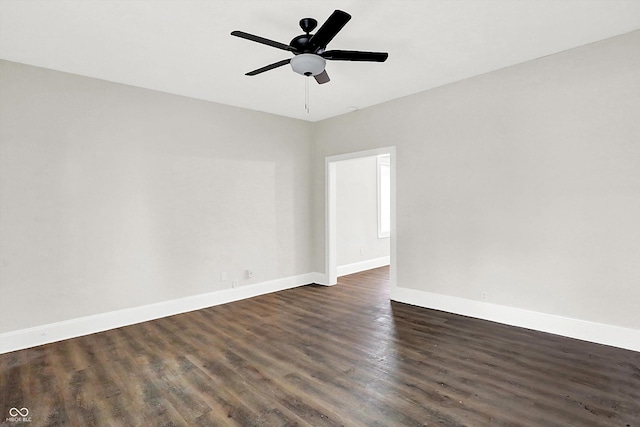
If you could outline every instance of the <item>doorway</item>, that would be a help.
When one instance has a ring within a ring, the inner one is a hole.
[[[338,261],[337,206],[338,181],[337,176],[338,163],[344,161],[372,157],[376,157],[388,155],[390,171],[390,210],[389,263],[390,267],[389,274],[389,279],[391,290],[396,286],[396,190],[396,152],[395,147],[384,147],[382,148],[326,157],[325,162],[325,197],[325,261],[326,285],[336,285],[338,276]]]

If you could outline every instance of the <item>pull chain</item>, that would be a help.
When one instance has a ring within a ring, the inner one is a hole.
[[[309,77],[307,76],[305,76],[305,108],[308,115],[310,113],[309,96]]]

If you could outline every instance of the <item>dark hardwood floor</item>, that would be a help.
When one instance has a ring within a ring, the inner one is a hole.
[[[47,345],[0,355],[0,424],[19,425],[6,419],[10,408],[28,408],[32,426],[210,426],[340,426],[608,426],[640,426],[640,353],[628,351],[397,303],[389,303],[387,267],[340,278],[338,286],[326,287],[312,285]]]

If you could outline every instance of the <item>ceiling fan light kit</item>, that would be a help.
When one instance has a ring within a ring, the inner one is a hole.
[[[323,72],[325,68],[326,60],[319,55],[306,53],[304,54],[300,54],[296,56],[290,60],[290,64],[294,72],[306,76],[315,76]]]
[[[351,15],[343,11],[335,10],[323,25],[313,34],[309,33],[317,27],[317,21],[312,18],[304,18],[299,21],[300,28],[306,33],[293,38],[289,44],[285,44],[241,31],[232,31],[231,35],[294,53],[295,57],[276,62],[249,72],[245,75],[254,76],[290,63],[294,72],[306,76],[314,76],[317,83],[322,84],[329,82],[329,77],[325,69],[326,60],[356,61],[371,62],[385,62],[388,56],[387,52],[371,52],[340,50],[326,50],[327,45],[347,23],[351,19]]]

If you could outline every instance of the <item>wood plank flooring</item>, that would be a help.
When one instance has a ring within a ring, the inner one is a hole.
[[[43,346],[0,355],[0,425],[20,425],[7,420],[10,408],[29,408],[30,426],[448,426],[640,426],[640,353],[623,350],[388,301],[387,267],[343,277],[334,288],[311,285]]]

